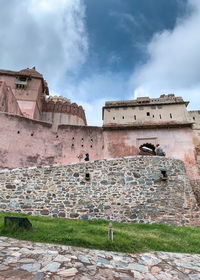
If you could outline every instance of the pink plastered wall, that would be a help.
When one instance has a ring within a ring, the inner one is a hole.
[[[15,97],[14,96],[12,91],[9,85],[8,87],[7,84],[4,82],[0,81],[0,110],[1,112],[5,112],[18,115],[22,115],[21,110],[20,112],[20,107],[19,107]]]
[[[51,124],[3,113],[0,113],[0,129],[1,133],[0,144],[0,168],[10,168],[23,167],[52,164],[63,164],[84,162],[85,154],[89,153],[90,161],[102,159],[117,158],[128,156],[139,155],[139,146],[145,143],[159,144],[165,147],[166,156],[170,158],[176,158],[184,161],[190,179],[196,180],[200,179],[195,158],[195,148],[193,142],[193,132],[191,128],[184,128],[134,129],[114,130],[104,129],[100,127],[61,125],[59,125],[57,132],[53,132]]]

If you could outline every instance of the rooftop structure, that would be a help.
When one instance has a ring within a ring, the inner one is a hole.
[[[34,66],[31,70],[29,68],[18,71],[0,70],[0,81],[5,84],[1,86],[0,99],[4,100],[4,107],[3,104],[0,108],[0,111],[2,111],[14,114],[19,114],[31,119],[35,120],[39,120],[53,123],[53,127],[56,129],[59,124],[83,125],[87,125],[85,114],[83,108],[75,103],[71,103],[69,99],[59,96],[49,96],[49,90],[47,82],[44,80],[43,75],[38,72]],[[5,87],[9,93],[5,94]],[[5,99],[5,96],[11,96]]]
[[[129,126],[134,126],[136,127],[141,126],[145,127],[154,126],[173,126],[178,125],[191,126],[192,123],[186,108],[189,103],[188,101],[184,101],[181,97],[177,97],[173,94],[166,95],[162,94],[159,98],[139,97],[135,100],[117,101],[110,101],[106,102],[103,108],[103,123],[104,127]]]

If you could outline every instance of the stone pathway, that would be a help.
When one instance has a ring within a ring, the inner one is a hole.
[[[48,279],[58,280],[63,279],[88,280],[119,279],[126,280],[137,279],[160,280],[179,279],[183,280],[190,279],[200,279],[200,255],[195,255],[172,253],[161,252],[137,254],[127,254],[103,251],[78,248],[67,246],[61,246],[50,244],[34,243],[26,241],[20,241],[13,239],[4,237],[0,237],[0,280],[8,279],[12,280],[25,279],[37,280]]]

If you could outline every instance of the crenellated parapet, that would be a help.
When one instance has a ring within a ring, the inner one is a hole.
[[[62,101],[64,100],[55,101],[51,99],[44,102],[43,101],[42,111],[45,112],[60,113],[68,115],[72,115],[77,116],[83,120],[85,125],[87,125],[87,123],[85,113],[82,106],[79,106],[75,103],[70,103],[70,101],[68,100],[64,102]]]

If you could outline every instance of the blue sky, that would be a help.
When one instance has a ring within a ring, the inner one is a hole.
[[[49,84],[50,92],[53,94],[66,96],[84,107],[89,125],[101,125],[101,108],[107,100],[113,100],[132,99],[138,96],[148,95],[152,98],[164,93],[172,93],[183,96],[185,100],[191,100],[189,109],[200,109],[200,100],[199,96],[200,86],[200,34],[199,30],[200,22],[200,0],[39,0],[8,0],[0,0],[0,39],[0,68],[18,70],[28,67],[36,66],[37,70],[41,72]]]

